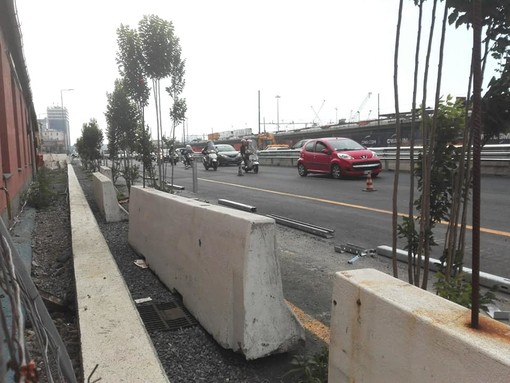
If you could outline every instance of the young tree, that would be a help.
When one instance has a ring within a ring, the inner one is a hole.
[[[115,80],[114,92],[107,94],[108,103],[107,110],[105,114],[108,126],[107,127],[109,142],[110,153],[115,155],[114,149],[118,148],[123,154],[124,167],[120,170],[125,180],[129,192],[132,184],[137,177],[138,168],[132,164],[131,158],[133,153],[140,147],[140,141],[141,131],[139,123],[139,112],[137,106],[129,97],[122,80]]]
[[[91,168],[92,172],[99,169],[99,161],[101,157],[101,150],[103,139],[103,132],[99,128],[96,119],[92,119],[87,123],[83,124],[82,129],[81,136],[77,139],[76,146],[77,151],[84,163],[86,169]]]
[[[176,44],[178,41],[174,35],[174,27],[172,22],[166,21],[154,15],[144,16],[139,23],[138,32],[142,49],[144,73],[152,80],[154,93],[154,99],[156,114],[156,124],[158,145],[157,150],[158,158],[161,153],[161,139],[162,135],[161,112],[161,102],[160,81],[170,76],[172,72],[173,59],[175,54]],[[158,168],[161,189],[163,185],[161,164],[159,161]]]
[[[418,7],[418,20],[415,52],[412,101],[412,111],[410,137],[410,169],[414,169],[415,165],[415,131],[416,125],[417,103],[418,76],[419,74],[419,61],[421,45],[423,11],[424,0],[414,0],[414,4]],[[407,220],[409,232],[407,236],[408,256],[408,277],[409,283],[414,284],[414,275],[415,271],[412,266],[416,264],[416,254],[412,244],[414,240],[413,235],[415,231],[414,222],[414,199],[415,179],[414,172],[410,171],[410,189]]]
[[[185,81],[184,77],[185,71],[185,60],[182,60],[181,55],[181,49],[178,38],[175,39],[175,47],[172,58],[171,75],[171,85],[165,89],[173,100],[173,104],[170,110],[170,116],[172,120],[172,143],[176,141],[175,134],[176,127],[185,120],[186,113],[187,109],[186,100],[180,97],[185,85]],[[172,161],[171,174],[171,182],[173,186],[174,172],[174,165]],[[171,148],[172,154],[174,149],[173,144]]]
[[[141,126],[145,128],[145,115],[144,111],[148,103],[150,92],[143,66],[143,55],[140,38],[137,31],[121,24],[117,31],[117,39],[118,49],[116,61],[119,67],[119,72],[123,79],[124,88],[132,100],[136,103],[141,120]],[[146,141],[150,142],[150,135],[146,137],[147,129],[141,128],[142,134],[140,145],[140,150],[143,166],[143,187],[145,187],[146,169],[150,172],[150,177],[155,184],[154,168],[149,154],[154,150],[150,145],[146,145]]]

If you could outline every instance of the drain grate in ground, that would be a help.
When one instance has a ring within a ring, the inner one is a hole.
[[[137,308],[144,323],[148,331],[170,331],[182,328],[194,326],[197,324],[196,319],[178,302],[168,302],[164,303],[146,303],[138,304]]]

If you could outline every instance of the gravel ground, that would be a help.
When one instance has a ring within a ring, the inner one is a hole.
[[[149,332],[162,364],[172,382],[247,382],[254,383],[291,382],[293,377],[280,378],[290,368],[291,354],[277,355],[259,360],[247,362],[242,355],[221,348],[200,326],[198,325],[174,331],[155,331]],[[65,300],[70,310],[51,314],[73,361],[77,372],[81,371],[79,340],[79,331],[75,314],[74,299],[75,294],[68,201],[65,193],[59,193],[50,209],[37,210],[36,223],[32,238],[33,251],[32,276],[38,288]],[[171,301],[176,299],[149,269],[143,269],[134,265],[134,261],[139,258],[128,244],[128,222],[112,223],[105,223],[93,199],[91,177],[89,173],[75,165],[75,172],[103,234],[131,293],[133,299],[150,297],[155,302],[161,303]],[[33,332],[28,328],[27,333],[29,348],[33,356],[37,361],[40,354]],[[41,362],[37,362],[41,375],[41,382],[46,382]],[[87,381],[87,377],[78,376],[79,382]]]
[[[276,355],[259,360],[247,362],[242,355],[222,349],[199,325],[175,331],[155,331],[149,332],[164,369],[172,382],[244,382],[257,383],[296,382],[295,374],[281,378],[291,367],[292,354]],[[33,254],[32,273],[33,279],[38,288],[63,299],[69,309],[51,313],[75,366],[77,374],[81,371],[79,331],[75,314],[74,300],[75,296],[68,200],[64,189],[57,185],[55,201],[50,208],[37,211],[35,228],[32,238]],[[151,297],[154,302],[163,303],[176,299],[150,270],[137,267],[133,263],[138,257],[127,243],[128,222],[105,223],[93,199],[92,193],[91,174],[75,166],[75,172],[103,234],[131,293],[133,299]],[[344,257],[342,262],[346,268],[372,267],[391,274],[390,261],[383,258],[365,257],[356,262],[355,267],[347,266],[348,254],[331,254],[332,242],[277,226],[277,243],[282,261],[291,269],[297,253],[310,267],[310,271],[331,278],[330,270],[338,269],[339,257]],[[27,331],[28,345],[33,357],[37,360],[41,375],[40,382],[46,382],[33,332],[29,327]],[[317,347],[309,347],[315,341],[307,334],[308,349],[298,349],[295,354],[318,352],[322,344],[317,341]],[[498,303],[506,309],[510,306],[508,296],[504,293]],[[320,261],[310,254],[327,254]],[[87,377],[78,376],[78,382],[87,381]],[[401,275],[406,275],[406,266],[402,265]],[[282,269],[282,277],[287,279],[286,271]],[[324,323],[329,323],[329,318],[323,318]]]

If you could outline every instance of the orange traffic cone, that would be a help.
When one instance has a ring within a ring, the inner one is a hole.
[[[362,190],[368,192],[370,192],[377,190],[373,188],[373,184],[371,174],[371,173],[369,170],[366,180],[366,188]]]

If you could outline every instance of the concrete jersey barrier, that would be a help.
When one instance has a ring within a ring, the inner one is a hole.
[[[69,194],[71,209],[72,246],[76,285],[76,292],[81,340],[81,351],[83,370],[83,376],[88,377],[98,365],[90,381],[96,381],[100,378],[104,381],[127,382],[169,382],[123,278],[103,236],[75,175],[73,167],[69,164],[68,169]]]
[[[477,383],[481,382],[506,383],[510,381],[510,327],[488,317],[480,316],[480,330],[470,328],[471,311],[450,301],[371,268],[336,273],[333,287],[328,381],[337,383],[348,382],[383,383],[405,382],[422,383],[449,382]]]
[[[117,222],[128,219],[128,213],[119,205],[116,190],[111,179],[99,172],[95,172],[93,175],[93,183],[94,197],[99,209],[107,222]]]
[[[194,200],[146,188],[131,187],[128,243],[145,258],[146,262],[168,288],[180,292],[186,307],[221,346],[243,353],[247,359],[256,359],[275,353],[291,351],[304,339],[304,330],[284,300],[279,263],[276,254],[275,221],[267,217]]]

